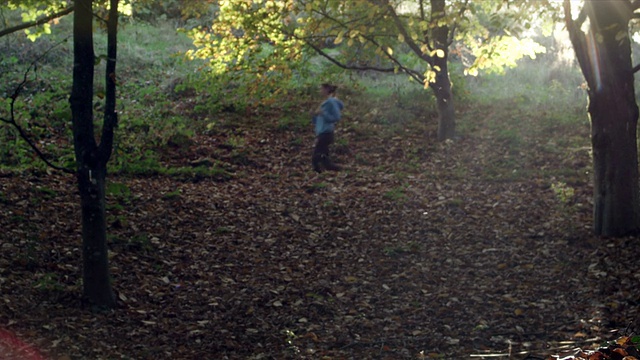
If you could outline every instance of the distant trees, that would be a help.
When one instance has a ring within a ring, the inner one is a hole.
[[[640,68],[632,66],[630,41],[629,22],[640,17],[640,2],[627,0],[586,0],[578,16],[574,19],[570,0],[564,0],[565,21],[580,67],[588,85],[589,106],[588,111],[591,121],[591,136],[593,152],[594,186],[593,225],[595,234],[606,236],[619,236],[637,232],[640,228],[640,206],[637,140],[637,124],[639,112],[635,97],[634,75]],[[587,32],[582,31],[586,21]]]
[[[210,59],[213,69],[223,71],[260,69],[265,71],[284,69],[299,59],[305,47],[309,47],[341,68],[353,70],[367,70],[405,74],[432,90],[436,97],[439,116],[438,141],[452,138],[455,133],[455,114],[449,70],[450,55],[453,51],[458,58],[467,57],[470,74],[485,68],[516,64],[513,60],[526,55],[532,56],[545,49],[530,40],[523,44],[514,36],[526,27],[529,11],[525,1],[516,6],[508,7],[503,0],[470,1],[466,0],[449,1],[439,0],[390,1],[356,0],[347,2],[316,0],[285,0],[275,1],[254,0],[250,1],[220,1],[220,8],[210,27],[191,32],[198,49],[190,55]],[[510,44],[508,51],[502,51],[505,44]],[[334,51],[327,51],[326,47],[335,47]]]
[[[60,16],[61,12],[73,11],[73,46],[74,52],[73,83],[69,101],[72,114],[72,128],[76,161],[75,175],[77,176],[82,213],[83,283],[83,298],[91,308],[113,308],[117,303],[112,289],[109,272],[106,236],[105,185],[107,166],[113,147],[114,133],[118,120],[116,110],[116,68],[117,48],[118,0],[109,0],[106,17],[97,19],[106,25],[108,39],[105,78],[105,102],[100,143],[96,141],[94,122],[94,72],[96,59],[93,40],[94,22],[93,0],[75,0],[73,8],[67,7],[57,11],[60,2],[32,0],[19,3],[23,11],[45,8],[44,17]],[[13,111],[8,118],[0,117],[5,122],[18,126]],[[11,108],[13,109],[15,99],[20,93],[16,92],[12,98]],[[33,11],[36,16],[40,16],[40,11]],[[49,8],[55,4],[57,8]]]

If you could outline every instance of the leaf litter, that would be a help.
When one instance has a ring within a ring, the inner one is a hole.
[[[0,248],[0,326],[51,359],[204,359],[386,359],[541,358],[608,359],[620,349],[635,357],[625,342],[598,358],[587,351],[637,329],[638,246],[635,238],[599,239],[590,235],[591,187],[586,171],[588,153],[549,152],[534,136],[526,141],[526,150],[515,151],[486,131],[449,142],[434,143],[424,135],[430,129],[417,127],[397,137],[378,129],[368,132],[346,123],[336,137],[346,140],[334,148],[344,172],[316,174],[310,170],[311,135],[256,126],[244,128],[242,154],[213,135],[196,135],[185,151],[164,154],[167,166],[221,163],[232,175],[228,178],[148,176],[111,176],[108,181],[124,185],[128,191],[108,196],[109,245],[112,276],[119,308],[97,315],[81,308],[81,247],[78,201],[73,178],[26,172],[3,172],[0,177]],[[559,200],[551,185],[563,181],[576,192],[570,202]]]

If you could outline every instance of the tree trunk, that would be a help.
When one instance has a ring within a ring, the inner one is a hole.
[[[569,33],[581,67],[589,86],[589,105],[588,109],[591,120],[591,131],[594,166],[594,206],[593,210],[595,234],[603,236],[621,236],[636,232],[640,227],[640,196],[637,148],[637,133],[638,107],[635,101],[634,81],[628,25],[632,12],[629,7],[629,2],[620,0],[606,1],[588,0],[585,4],[585,10],[589,19],[590,27],[588,37],[578,29],[580,24],[574,24],[571,19],[567,18]],[[570,5],[567,0],[565,4],[565,11],[570,17]]]
[[[443,52],[434,56],[431,66],[436,73],[435,83],[432,85],[437,102],[437,109],[439,117],[438,122],[438,132],[437,137],[438,141],[443,141],[455,137],[455,116],[451,84],[448,71],[449,26],[445,25],[435,26],[432,33],[434,48]],[[432,23],[437,24],[441,18],[445,17],[445,0],[431,0],[432,11],[431,16]]]
[[[441,70],[436,73],[436,81],[434,85],[434,92],[437,100],[438,122],[438,127],[437,140],[442,141],[453,138],[455,135],[455,118],[453,98],[451,88],[451,84],[448,73],[446,57],[445,57],[439,66]],[[435,60],[437,64],[439,61]]]
[[[611,236],[621,236],[638,231],[639,199],[638,168],[636,130],[638,114],[638,109],[635,102],[629,100],[623,90],[610,89],[601,93],[596,93],[590,96],[589,112],[592,124],[592,138],[594,169],[594,231],[596,235]],[[633,88],[633,77],[630,82]]]
[[[81,199],[82,217],[83,261],[83,298],[91,308],[103,309],[113,308],[116,304],[112,289],[108,261],[108,252],[106,238],[105,188],[106,164],[96,164],[94,168],[85,165],[79,172],[78,179]]]
[[[93,17],[91,0],[76,0],[74,15],[74,59],[72,92],[70,98],[73,126],[74,146],[78,171],[78,182],[81,201],[83,256],[83,299],[93,308],[113,308],[115,304],[115,297],[111,288],[106,240],[105,190],[106,158],[100,155],[94,135],[93,116],[93,78],[94,74]]]

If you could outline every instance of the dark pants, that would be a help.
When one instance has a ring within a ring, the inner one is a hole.
[[[323,133],[317,136],[314,150],[312,160],[313,169],[318,172],[322,171],[320,165],[323,165],[325,169],[330,170],[339,170],[340,168],[331,161],[329,157],[329,147],[334,141],[334,133]]]

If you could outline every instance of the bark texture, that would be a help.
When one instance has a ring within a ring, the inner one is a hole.
[[[449,39],[450,28],[446,25],[441,25],[434,28],[432,35],[433,37],[434,48],[442,51],[441,56],[434,56],[432,67],[436,73],[435,83],[432,86],[437,100],[438,120],[438,132],[437,137],[438,141],[443,141],[455,137],[455,115],[451,84],[448,71]],[[432,22],[436,23],[445,16],[445,0],[431,0],[432,12]]]
[[[576,23],[571,19],[570,4],[565,0],[565,13],[570,36],[583,73],[589,86],[589,103],[588,110],[591,121],[591,131],[594,167],[594,206],[593,211],[594,231],[597,235],[608,236],[622,236],[637,232],[640,226],[640,196],[637,148],[637,131],[638,107],[635,101],[634,79],[628,25],[633,12],[629,0],[612,0],[604,1],[588,0],[585,4],[585,16],[580,17],[589,20],[589,32],[585,35],[580,29],[581,23]]]
[[[111,150],[103,146],[99,148],[95,139],[93,120],[94,49],[93,44],[93,17],[91,0],[77,0],[75,4],[74,19],[74,59],[72,92],[70,98],[72,114],[74,145],[78,170],[77,175],[81,201],[83,260],[83,300],[93,308],[113,308],[116,304],[115,297],[111,287],[106,236],[105,191],[106,166]]]

